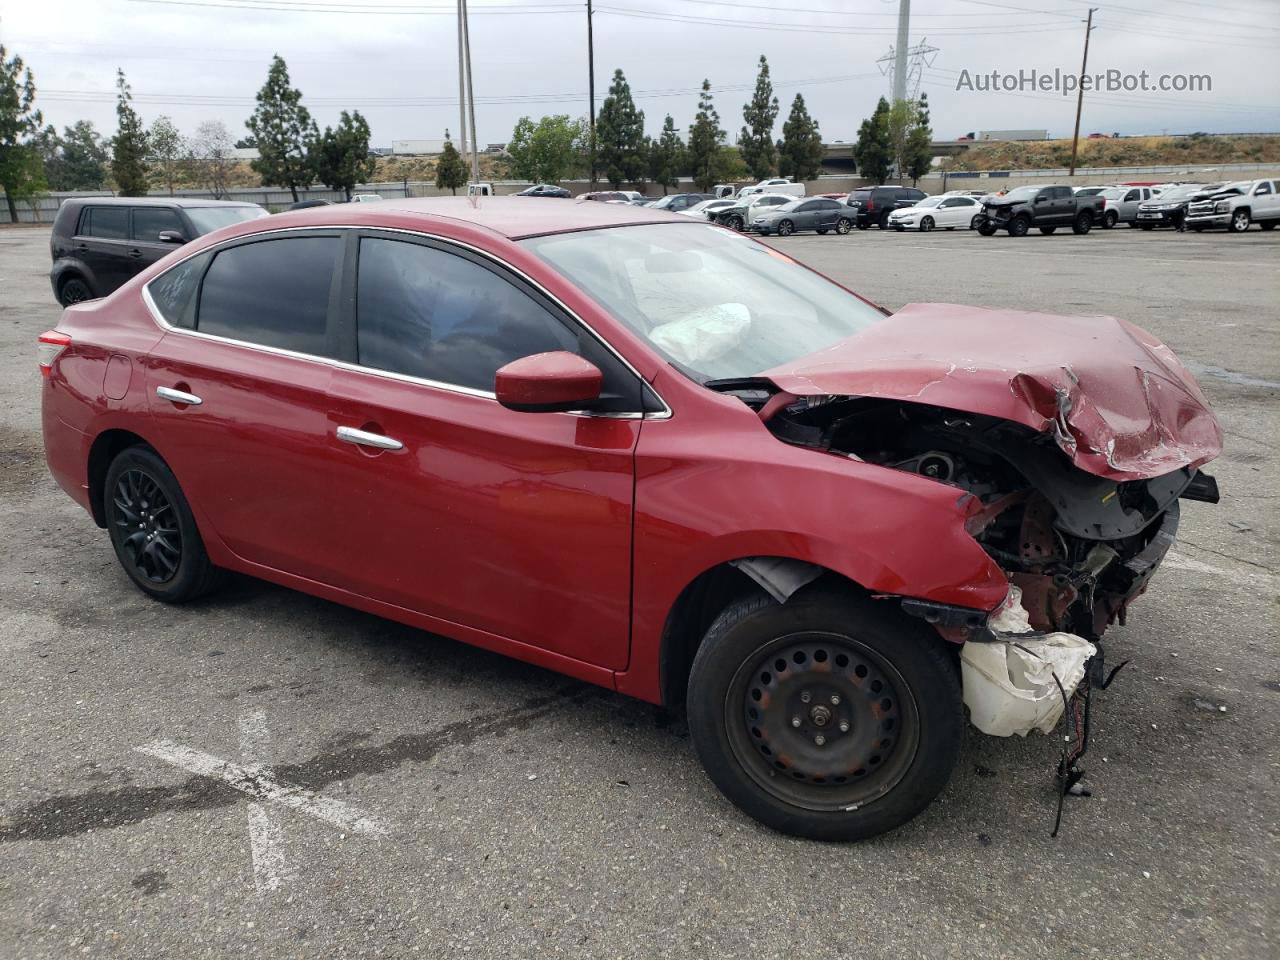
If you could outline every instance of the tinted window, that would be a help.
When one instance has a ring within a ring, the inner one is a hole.
[[[822,207],[818,201],[806,201],[795,205],[791,208],[798,212],[819,210]]]
[[[185,235],[185,230],[179,217],[175,211],[165,208],[133,208],[132,237],[136,240],[146,242],[159,242],[158,235],[161,231],[174,231]]]
[[[150,283],[147,288],[156,307],[164,319],[172,325],[186,327],[193,326],[193,304],[194,294],[199,285],[200,278],[211,257],[211,254],[200,254],[185,261],[162,274]]]
[[[129,223],[129,209],[125,207],[94,207],[89,209],[88,218],[88,227],[84,232],[91,236],[99,238],[122,239],[128,239]]]
[[[190,207],[186,209],[187,216],[192,222],[198,235],[202,235],[225,226],[267,216],[268,212],[261,207],[254,205],[210,207]]]
[[[1271,193],[1271,187],[1270,182],[1263,181],[1255,192],[1258,195],[1265,195]]]
[[[295,237],[249,243],[223,250],[216,255],[202,283],[196,328],[205,333],[316,355],[327,355],[327,314],[335,260],[341,242],[335,237]]]
[[[357,286],[358,358],[362,365],[443,383],[493,392],[495,371],[509,362],[532,354],[563,350],[579,352],[576,334],[520,289],[488,269],[465,258],[424,245],[384,239],[361,239]]]

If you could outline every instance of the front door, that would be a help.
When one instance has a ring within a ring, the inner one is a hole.
[[[136,273],[150,266],[177,248],[180,244],[160,241],[159,234],[165,230],[187,237],[187,231],[177,212],[168,207],[136,207],[132,209],[131,236],[134,245],[132,249],[137,250],[139,255],[134,261]]]
[[[344,301],[353,303],[355,364],[333,371],[327,441],[340,451],[340,467],[330,478],[343,505],[331,519],[346,538],[351,557],[343,587],[451,623],[615,670],[626,666],[629,639],[634,450],[642,423],[641,381],[574,321],[526,284],[477,255],[442,242],[368,233],[359,238],[358,273],[349,273]],[[513,359],[556,349],[581,353],[602,369],[612,415],[514,412],[499,405],[493,397],[495,371]]]

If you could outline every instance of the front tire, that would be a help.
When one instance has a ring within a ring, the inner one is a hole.
[[[728,218],[724,221],[725,225],[734,230],[742,233],[744,226],[744,222],[741,216],[734,215]]]
[[[794,231],[794,226],[792,222],[788,220],[784,220],[779,223],[777,230],[779,236],[790,236]]]
[[[166,603],[183,603],[209,592],[216,584],[218,571],[209,560],[191,510],[172,471],[152,448],[136,445],[121,452],[108,467],[104,489],[104,513],[113,548],[125,572],[144,593]]]
[[[1241,209],[1235,212],[1232,216],[1229,229],[1233,233],[1241,233],[1246,232],[1251,224],[1251,217],[1249,211]]]
[[[995,224],[989,221],[982,221],[977,227],[979,234],[987,237],[992,236],[997,232],[997,228]]]
[[[688,688],[688,721],[695,749],[713,783],[739,808],[765,825],[785,833],[820,840],[858,840],[892,830],[921,812],[946,784],[959,755],[965,724],[958,674],[941,641],[929,629],[888,606],[844,591],[817,586],[801,591],[783,605],[760,593],[732,603],[713,623],[695,657]]]
[[[934,226],[934,220],[930,217],[926,216],[920,221],[920,232],[929,232],[933,230]]]
[[[1010,222],[1008,229],[1009,235],[1013,237],[1022,237],[1026,235],[1030,226],[1030,221],[1028,217],[1019,215],[1013,218]]]

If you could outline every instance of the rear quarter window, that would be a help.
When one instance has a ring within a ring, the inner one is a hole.
[[[195,305],[195,295],[204,272],[213,254],[203,253],[186,260],[162,274],[147,285],[147,291],[156,310],[167,323],[177,327],[190,328],[194,327]]]

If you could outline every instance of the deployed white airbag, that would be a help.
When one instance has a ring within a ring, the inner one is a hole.
[[[984,733],[997,736],[1025,735],[1034,729],[1046,734],[1052,731],[1064,712],[1064,694],[1069,698],[1084,677],[1086,661],[1097,652],[1095,646],[1083,638],[1069,633],[1037,634],[1032,630],[1021,605],[1021,591],[1011,585],[1009,602],[989,623],[997,639],[993,642],[967,642],[961,650],[963,697],[974,725]]]

